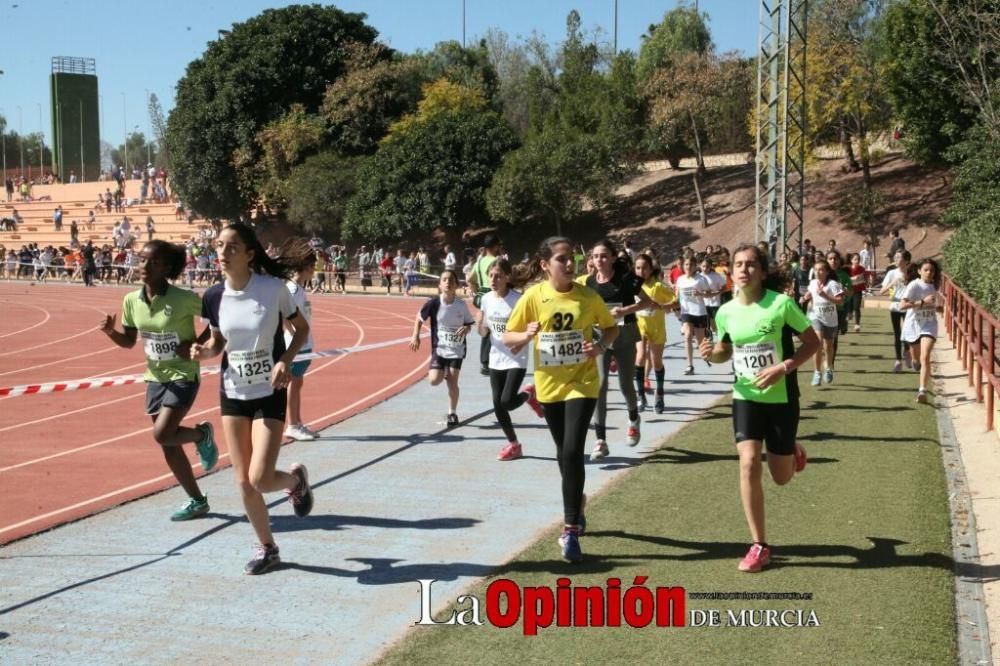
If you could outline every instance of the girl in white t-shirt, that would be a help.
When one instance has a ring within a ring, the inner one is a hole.
[[[822,340],[823,344],[820,350],[815,356],[815,369],[812,381],[812,386],[819,386],[824,378],[827,383],[833,382],[834,345],[839,332],[838,319],[836,307],[844,301],[844,290],[833,274],[827,261],[823,259],[817,261],[814,267],[815,275],[802,299],[803,306],[810,304],[808,315],[814,329]],[[825,377],[823,371],[824,357],[826,362]]]
[[[448,390],[449,406],[446,422],[448,428],[458,427],[459,421],[456,411],[459,399],[459,375],[467,350],[466,336],[475,322],[465,301],[457,297],[458,277],[454,271],[444,270],[439,279],[439,295],[427,300],[416,317],[409,347],[413,351],[418,351],[421,345],[420,334],[424,321],[429,323],[431,335],[431,344],[428,380],[433,387],[445,382]]]
[[[694,375],[693,360],[693,342],[697,341],[699,345],[705,337],[705,332],[709,325],[708,320],[708,313],[705,303],[705,296],[710,295],[712,291],[712,286],[706,277],[696,272],[696,259],[692,256],[686,256],[681,263],[683,272],[678,278],[674,287],[680,303],[679,318],[682,323],[681,327],[685,340],[685,351],[688,364],[684,375]]]
[[[527,371],[527,358],[529,345],[514,353],[502,342],[508,319],[522,293],[512,288],[512,267],[508,259],[498,258],[492,265],[488,273],[492,291],[483,296],[476,322],[480,336],[489,336],[491,346],[489,356],[489,374],[495,415],[507,439],[507,443],[498,454],[497,459],[503,461],[522,458],[523,452],[513,427],[510,412],[527,403],[540,418],[544,416],[541,406],[535,398],[534,386],[530,384],[520,388]]]
[[[706,256],[702,261],[700,265],[700,274],[709,282],[710,290],[704,298],[708,319],[710,337],[716,331],[714,319],[716,314],[721,306],[721,298],[722,294],[725,290],[726,282],[725,276],[715,270],[714,261],[710,256]]]
[[[302,392],[304,385],[304,377],[312,361],[303,359],[302,361],[293,361],[289,368],[291,378],[288,388],[288,417],[284,435],[294,440],[305,441],[315,440],[318,434],[304,425],[301,413]],[[293,267],[293,273],[286,285],[299,312],[310,325],[310,331],[299,354],[304,354],[313,350],[312,315],[311,304],[307,298],[308,289],[315,272],[315,263],[311,256],[298,265]],[[290,345],[294,335],[294,328],[285,321],[284,334],[286,346]]]
[[[905,314],[900,308],[901,298],[906,285],[911,281],[907,279],[910,268],[911,255],[908,250],[900,250],[894,256],[896,267],[888,271],[884,277],[880,293],[881,295],[889,294],[891,300],[890,309],[890,318],[893,331],[895,359],[893,372],[900,374],[904,361],[908,368],[912,366],[909,343],[902,340],[902,324]]]
[[[919,370],[919,386],[916,402],[927,403],[927,389],[930,371],[930,357],[938,332],[937,312],[942,309],[939,291],[941,278],[940,267],[934,259],[926,258],[919,263],[918,279],[912,281],[906,286],[900,302],[900,310],[906,312],[901,337],[910,344],[910,352],[914,369]]]
[[[280,563],[279,551],[274,539],[263,493],[283,491],[288,495],[296,515],[302,517],[311,513],[313,497],[305,465],[292,464],[288,472],[276,469],[286,415],[287,399],[286,390],[291,378],[289,367],[308,336],[309,325],[295,305],[285,283],[293,267],[312,255],[307,244],[283,245],[277,257],[269,257],[250,226],[235,223],[223,229],[215,242],[225,282],[209,287],[203,297],[203,318],[209,319],[211,336],[205,345],[194,343],[191,347],[191,359],[202,360],[223,353],[220,410],[234,472],[236,476],[246,514],[259,542],[253,557],[244,568],[244,574],[255,575],[263,573]],[[286,319],[295,330],[291,343],[286,348],[281,326]]]

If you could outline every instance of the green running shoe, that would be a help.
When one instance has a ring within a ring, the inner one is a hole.
[[[171,521],[177,522],[190,520],[197,517],[207,514],[210,508],[206,497],[201,501],[191,498],[179,509],[171,515]]]
[[[214,468],[218,461],[218,449],[214,437],[214,430],[211,422],[202,422],[197,424],[197,429],[201,431],[203,435],[202,439],[196,444],[196,447],[203,470],[207,473]]]

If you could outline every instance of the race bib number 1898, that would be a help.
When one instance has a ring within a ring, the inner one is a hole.
[[[140,332],[143,342],[144,352],[147,358],[154,361],[165,361],[177,359],[176,350],[180,342],[177,332],[144,332]]]

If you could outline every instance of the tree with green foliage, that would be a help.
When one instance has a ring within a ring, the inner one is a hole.
[[[369,240],[398,238],[414,232],[429,232],[441,227],[455,244],[465,229],[488,221],[485,208],[485,194],[504,155],[516,146],[515,135],[498,113],[480,108],[459,108],[435,112],[407,123],[384,140],[379,149],[358,172],[356,193],[348,204],[343,230],[345,238],[363,238]]]
[[[943,162],[945,150],[960,140],[973,123],[976,114],[970,112],[954,85],[954,72],[938,56],[941,46],[941,21],[928,0],[901,0],[890,5],[879,22],[879,47],[886,92],[892,106],[895,121],[903,127],[902,142],[908,156],[921,163],[934,164]]]
[[[431,52],[420,52],[408,57],[418,72],[422,82],[433,82],[443,78],[452,83],[479,91],[487,102],[494,110],[498,110],[499,78],[491,62],[485,40],[473,47],[463,47],[458,41],[447,41],[436,44]]]
[[[302,163],[292,168],[284,184],[284,191],[288,202],[287,215],[288,221],[309,233],[315,233],[327,238],[339,238],[348,202],[356,191],[357,175],[367,157],[344,157],[329,150],[309,157]]]
[[[149,142],[144,133],[140,132],[133,132],[128,135],[126,145],[119,144],[112,152],[111,158],[113,163],[120,165],[128,164],[130,169],[134,165],[143,166],[148,163],[159,164],[160,154],[156,142]]]
[[[256,136],[267,124],[282,117],[293,104],[300,103],[308,113],[315,113],[320,107],[329,84],[343,75],[347,67],[347,45],[353,43],[373,44],[378,32],[364,23],[365,15],[317,5],[295,5],[279,9],[269,9],[245,22],[236,24],[223,39],[212,42],[201,57],[191,62],[177,86],[176,104],[167,121],[167,144],[174,162],[172,181],[186,203],[206,216],[234,216],[248,209],[258,194],[255,188],[261,177],[256,167],[262,152]]]
[[[641,38],[641,45],[637,63],[638,77],[642,80],[648,79],[655,71],[670,66],[673,58],[679,54],[688,53],[707,54],[714,48],[707,22],[708,15],[699,13],[694,7],[680,3],[677,7],[667,12],[659,24],[650,25],[646,33]]]

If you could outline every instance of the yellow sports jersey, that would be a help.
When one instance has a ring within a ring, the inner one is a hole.
[[[653,344],[665,344],[666,338],[665,311],[660,309],[649,309],[636,312],[640,335]],[[652,301],[661,305],[669,305],[677,300],[676,294],[672,288],[658,280],[654,280],[643,284],[643,290]]]
[[[534,340],[533,356],[535,372],[534,378],[537,398],[542,403],[560,402],[576,398],[598,398],[600,381],[595,360],[583,354],[582,343],[592,341],[593,326],[603,329],[614,327],[616,323],[603,300],[596,292],[575,282],[568,293],[558,292],[546,281],[527,289],[517,303],[508,321],[506,330],[512,332],[524,332],[530,322],[539,322],[540,328]]]

